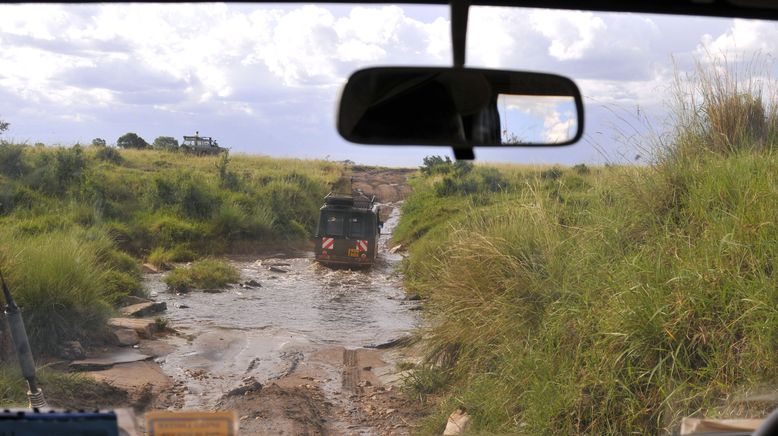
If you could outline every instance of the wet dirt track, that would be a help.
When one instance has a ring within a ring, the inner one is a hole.
[[[231,286],[213,294],[197,291],[182,295],[167,293],[161,275],[147,275],[146,285],[168,308],[167,318],[177,333],[166,338],[173,351],[157,360],[171,378],[174,384],[159,401],[171,409],[234,409],[241,418],[241,430],[247,434],[406,434],[411,430],[414,416],[421,412],[398,393],[394,382],[399,379],[395,365],[399,351],[374,348],[408,335],[419,321],[416,302],[407,301],[396,266],[403,257],[388,252],[387,244],[399,216],[399,203],[383,205],[391,211],[381,237],[377,264],[368,271],[334,270],[315,264],[310,253],[231,260],[241,272],[241,283],[255,279],[262,287]]]

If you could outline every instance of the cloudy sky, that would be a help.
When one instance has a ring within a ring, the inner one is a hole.
[[[340,139],[335,130],[335,111],[340,91],[348,75],[358,68],[377,65],[451,65],[451,51],[448,7],[375,5],[132,4],[42,5],[0,5],[0,118],[11,123],[5,139],[67,145],[100,137],[113,144],[122,133],[134,131],[150,142],[159,135],[181,137],[197,130],[238,152],[283,156],[326,158],[389,165],[417,165],[426,154],[449,154],[446,148],[357,146]],[[649,117],[661,131],[674,69],[691,70],[695,59],[725,56],[729,59],[748,59],[756,52],[772,64],[778,38],[778,24],[762,21],[477,7],[470,14],[467,55],[468,66],[554,72],[572,77],[585,95],[586,138],[572,147],[532,149],[525,148],[477,150],[478,159],[491,161],[593,163],[635,154],[625,143],[640,126],[638,118]]]

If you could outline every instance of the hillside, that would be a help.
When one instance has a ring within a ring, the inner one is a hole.
[[[347,169],[339,163],[247,156],[197,157],[180,153],[148,150],[120,150],[107,147],[39,147],[2,143],[0,149],[0,265],[23,310],[32,343],[38,353],[56,354],[58,344],[74,338],[88,343],[99,342],[112,306],[124,296],[144,294],[140,281],[140,260],[163,267],[172,262],[184,262],[207,256],[239,252],[254,252],[304,243],[312,236],[321,199]]]

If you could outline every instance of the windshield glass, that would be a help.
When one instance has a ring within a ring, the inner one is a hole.
[[[332,236],[345,236],[345,213],[339,212],[328,211],[326,212],[322,212],[321,219],[323,232],[322,233],[323,235]]]
[[[367,236],[368,228],[368,216],[361,214],[352,214],[349,220],[349,237],[356,238],[361,238]]]

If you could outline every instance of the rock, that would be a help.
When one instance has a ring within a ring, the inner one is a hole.
[[[147,318],[112,318],[108,320],[108,326],[119,329],[125,328],[134,330],[141,338],[152,338],[154,334],[158,331],[158,326],[155,320]]]
[[[416,293],[412,294],[410,294],[405,297],[405,300],[408,301],[420,301],[421,299],[421,298],[420,294]]]
[[[74,360],[83,359],[86,355],[79,341],[68,341],[64,342],[60,349],[60,355],[63,359],[70,360]]]
[[[253,279],[243,283],[243,286],[253,288],[260,287],[262,286],[261,283]]]
[[[160,273],[159,269],[158,269],[153,265],[149,263],[143,263],[142,268],[143,272],[147,273],[151,273],[155,274]]]
[[[71,362],[69,366],[71,370],[80,371],[102,370],[111,368],[115,365],[143,361],[152,359],[152,356],[140,353],[139,351],[131,349],[125,349],[118,351],[109,353],[98,357]]]
[[[219,289],[203,289],[202,292],[207,293],[214,294],[223,292],[223,290]]]
[[[443,435],[459,435],[465,432],[469,425],[471,419],[469,415],[464,408],[459,408],[449,416]]]
[[[383,343],[377,344],[370,344],[365,346],[365,348],[386,349],[409,344],[411,338],[409,335],[404,337],[400,337]]]
[[[120,299],[120,305],[123,306],[129,306],[142,303],[150,302],[151,300],[135,296],[129,295],[125,296]]]
[[[155,302],[149,301],[147,302],[135,304],[121,308],[120,311],[124,316],[141,317],[148,316],[159,313],[166,310],[167,306],[165,302]]]
[[[279,273],[288,273],[288,270],[283,269],[275,266],[269,266],[267,270]]]
[[[116,343],[120,346],[133,346],[139,344],[139,335],[135,330],[127,328],[121,328],[113,331],[114,338]]]
[[[248,377],[243,380],[243,385],[228,392],[226,396],[228,397],[235,396],[242,396],[250,392],[259,392],[263,388],[262,384],[257,381],[252,377]]]
[[[183,304],[179,304],[177,307],[177,308],[182,309],[186,309],[190,308],[190,306]]]

